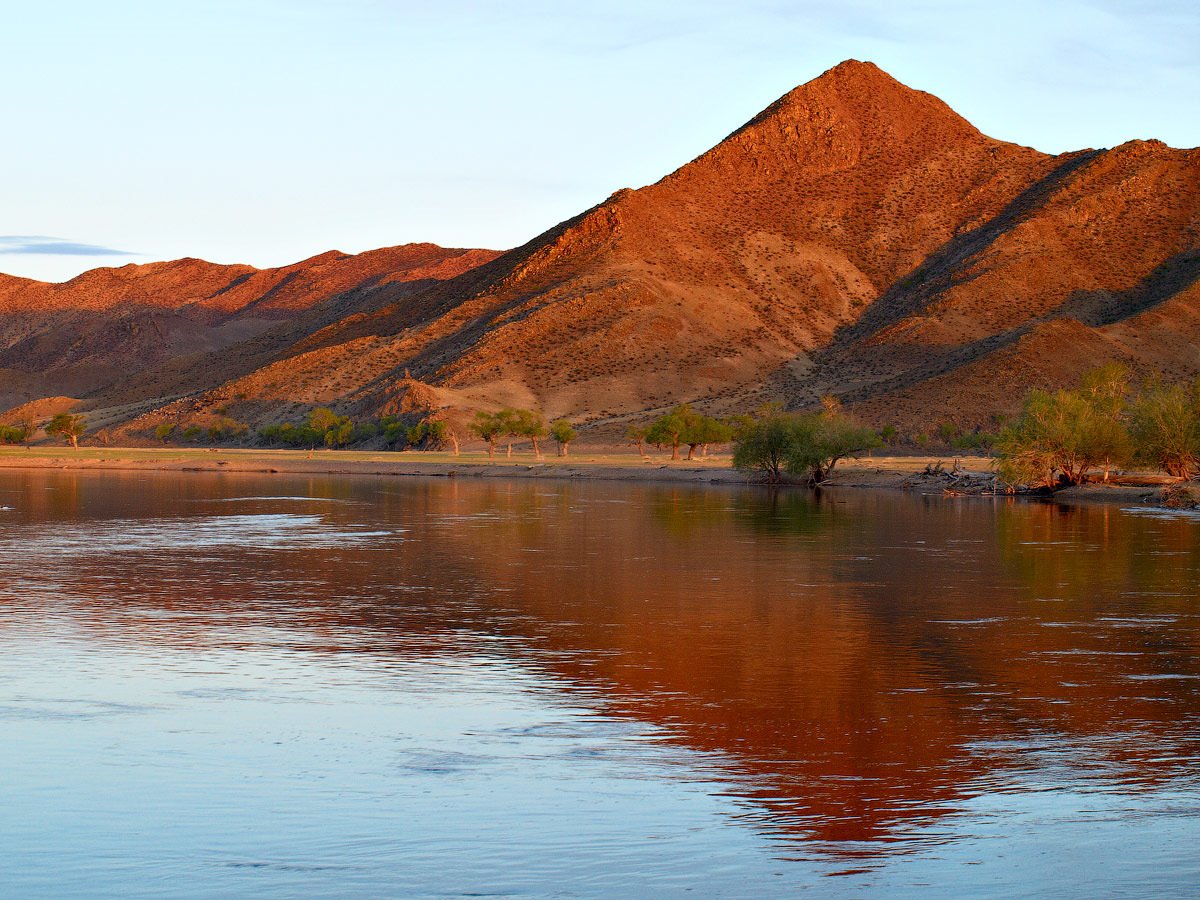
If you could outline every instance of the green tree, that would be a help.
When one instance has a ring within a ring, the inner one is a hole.
[[[942,422],[937,427],[937,434],[940,441],[947,445],[952,445],[961,433],[959,426],[950,422]]]
[[[32,412],[26,411],[21,416],[19,426],[22,430],[24,435],[23,440],[24,444],[28,447],[33,439],[37,429],[37,424]]]
[[[952,440],[951,445],[954,449],[967,450],[986,451],[991,449],[996,441],[996,435],[982,431],[982,429],[978,428],[974,431],[962,434]]]
[[[527,409],[517,409],[511,411],[511,433],[517,437],[522,437],[530,440],[535,457],[541,458],[539,441],[545,438],[549,432],[542,414],[536,411]]]
[[[735,441],[740,439],[747,429],[753,426],[757,420],[755,416],[746,414],[737,414],[729,417],[726,421],[731,430],[730,440]],[[764,405],[760,410],[760,417],[764,417],[768,414],[782,412],[782,407],[777,404],[774,405]]]
[[[403,421],[394,415],[387,415],[380,419],[380,426],[383,439],[386,444],[391,445],[407,443],[407,429]]]
[[[1130,372],[1127,367],[1119,363],[1111,363],[1084,373],[1081,378],[1079,392],[1087,398],[1096,413],[1112,418],[1119,418],[1124,410],[1129,389]]]
[[[1081,378],[1080,391],[1092,408],[1093,413],[1090,440],[1104,470],[1103,481],[1108,482],[1112,467],[1127,462],[1134,457],[1134,444],[1125,416],[1130,377],[1130,370],[1121,363],[1111,363],[1085,373]]]
[[[570,422],[565,419],[559,419],[552,424],[550,430],[551,435],[558,445],[558,455],[566,458],[569,454],[569,446],[571,442],[575,440],[577,436],[577,432],[572,426]]]
[[[215,443],[242,436],[249,430],[249,426],[244,423],[228,418],[222,418],[210,424],[207,429],[207,433],[211,442]]]
[[[269,424],[259,428],[257,434],[259,441],[263,443],[270,444],[278,443],[282,441],[282,432],[283,426],[279,424]]]
[[[458,436],[453,426],[447,419],[428,419],[428,441],[432,450],[443,450],[447,445],[451,446],[454,455],[459,455],[459,441]]]
[[[307,447],[311,449],[324,442],[324,434],[306,425],[296,426],[290,423],[283,423],[279,428],[278,437],[281,442],[289,446],[298,447]]]
[[[815,416],[799,416],[793,435],[794,442],[787,461],[787,469],[792,474],[805,476],[810,484],[818,484],[826,479],[841,460],[853,457],[879,446],[880,442],[876,433],[839,411],[827,411]]]
[[[512,408],[503,408],[493,415],[500,430],[498,436],[506,439],[506,457],[511,458],[513,450],[513,443],[515,438],[522,436],[521,432],[522,424],[518,411]]]
[[[1184,478],[1200,475],[1200,381],[1188,386],[1180,385],[1165,387],[1158,383],[1152,383],[1146,386],[1130,406],[1131,428],[1137,458],[1174,476]]]
[[[174,432],[176,428],[175,423],[162,423],[155,428],[155,435],[158,440],[165,445],[170,437]]]
[[[310,412],[308,416],[308,426],[323,435],[329,430],[340,425],[342,420],[332,409],[325,407],[317,407]]]
[[[489,458],[494,458],[496,444],[499,439],[507,434],[508,424],[507,419],[501,418],[498,414],[478,411],[474,416],[469,426],[471,432],[487,443]]]
[[[322,444],[331,449],[338,449],[349,445],[366,436],[360,434],[353,421],[348,416],[339,416],[329,407],[318,407],[311,410],[307,418],[307,425],[290,431],[285,435],[281,435],[290,443],[296,445],[306,444],[311,447]]]
[[[689,447],[687,459],[692,460],[697,446],[702,447],[702,456],[708,456],[709,444],[730,442],[733,438],[735,429],[733,425],[712,417],[693,413],[687,420],[685,430],[682,436],[684,441]]]
[[[356,438],[355,426],[349,418],[340,417],[326,429],[323,440],[326,446],[332,449],[340,449],[354,442]]]
[[[641,426],[631,425],[626,428],[625,436],[628,443],[637,445],[639,456],[645,457],[644,447],[649,429],[647,426]]]
[[[694,414],[689,404],[684,403],[677,406],[669,412],[655,420],[647,429],[645,437],[646,441],[658,447],[669,446],[672,452],[671,460],[679,460],[679,449],[683,441],[683,436],[691,421]]]
[[[776,411],[769,411],[741,429],[735,440],[733,458],[733,466],[738,469],[761,472],[769,483],[775,484],[781,481],[794,443],[795,417]]]
[[[768,482],[779,482],[784,472],[804,478],[810,484],[817,484],[826,479],[840,461],[879,446],[879,439],[876,433],[842,412],[840,407],[826,404],[822,413],[790,415],[771,410],[760,416],[757,422],[741,431],[735,440],[734,465],[740,469],[763,472]]]
[[[708,444],[727,442],[733,438],[734,427],[717,419],[701,414],[685,402],[675,407],[669,412],[652,423],[646,431],[645,440],[657,446],[671,446],[673,460],[679,459],[679,447],[685,443],[688,447],[687,460],[694,459],[696,447],[703,447],[706,456]]]
[[[78,448],[78,439],[86,432],[86,419],[83,415],[64,413],[55,414],[45,428],[46,434],[50,436],[58,436],[62,438],[74,448]]]
[[[999,458],[998,473],[1007,484],[1051,489],[1079,484],[1087,480],[1092,469],[1103,467],[1106,473],[1129,458],[1133,448],[1129,432],[1121,414],[1126,382],[1116,369],[1106,368],[1084,376],[1078,389],[1049,392],[1034,389],[1026,398],[1019,416],[1002,430],[995,443]]]
[[[405,437],[407,445],[414,447],[420,446],[427,436],[427,424],[423,420],[409,427],[405,431]]]
[[[454,453],[458,456],[458,437],[450,423],[443,419],[425,418],[407,430],[407,439],[409,444],[413,446],[423,445],[426,450],[443,450],[448,443],[453,446]]]

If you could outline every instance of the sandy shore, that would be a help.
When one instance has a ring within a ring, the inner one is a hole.
[[[753,483],[756,479],[731,467],[729,456],[674,461],[661,457],[642,458],[634,454],[585,454],[564,458],[549,456],[539,460],[526,453],[507,458],[502,452],[490,460],[485,453],[465,453],[456,457],[449,453],[419,452],[304,451],[259,449],[127,448],[82,447],[77,450],[62,447],[0,448],[0,468],[30,468],[43,469],[252,473],[265,474],[311,474],[501,478],[597,479],[601,480],[712,483]]]
[[[485,453],[388,452],[246,449],[79,447],[0,447],[0,468],[42,469],[201,472],[488,478],[582,479],[616,481],[709,484],[754,484],[760,481],[756,476],[733,469],[728,455],[673,461],[661,454],[643,458],[632,452],[579,453],[567,458],[547,456],[539,461],[527,452],[489,459]],[[959,459],[964,473],[982,476],[990,472],[988,459],[975,457],[877,456],[842,463],[826,486],[837,488],[895,489],[934,495],[944,494],[944,481],[919,477],[927,466],[940,462],[948,469]],[[1149,474],[1123,477],[1117,484],[1090,484],[1056,493],[1054,501],[1072,503],[1115,502],[1131,504],[1152,502],[1158,489],[1174,480],[1164,476]]]

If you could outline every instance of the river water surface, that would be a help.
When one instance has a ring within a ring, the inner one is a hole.
[[[0,896],[453,896],[460,895],[775,896],[808,890],[819,896],[1195,895],[1200,878],[1200,523],[1191,515],[864,492],[771,494],[749,489],[560,482],[6,471],[0,480]]]

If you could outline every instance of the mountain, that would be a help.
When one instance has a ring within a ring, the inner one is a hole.
[[[985,426],[1015,408],[1028,386],[1057,386],[1110,359],[1175,378],[1200,373],[1200,156],[1150,140],[1054,156],[985,136],[934,96],[906,87],[870,63],[847,61],[787,94],[704,154],[651,186],[623,191],[515,249],[445,279],[372,283],[367,294],[296,327],[264,330],[180,366],[169,361],[92,394],[94,404],[135,403],[141,398],[181,398],[131,425],[136,432],[166,418],[184,421],[235,401],[238,416],[257,423],[321,403],[362,414],[393,409],[416,384],[439,404],[464,410],[512,403],[610,428],[687,399],[719,413],[749,409],[771,399],[799,409],[835,393],[866,419],[915,429],[942,421]],[[277,305],[261,306],[211,291],[191,302],[207,313],[227,301],[253,322],[309,300],[301,282]],[[23,349],[1,367],[31,358]]]
[[[128,389],[145,372],[173,366],[187,372],[204,355],[217,356],[272,338],[293,340],[347,314],[372,308],[368,297],[383,286],[413,290],[455,276],[497,255],[490,251],[444,249],[431,244],[414,244],[349,255],[333,251],[288,266],[263,270],[244,265],[219,265],[196,259],[90,270],[67,282],[53,284],[0,275],[0,398],[15,402],[54,393],[81,396],[130,393]],[[177,387],[194,390],[208,388],[224,378],[195,380]]]

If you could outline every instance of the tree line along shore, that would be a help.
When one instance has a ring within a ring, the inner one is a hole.
[[[650,461],[649,447],[668,462],[707,460],[712,448],[729,448],[731,461],[712,459],[717,468],[731,466],[751,481],[827,484],[839,463],[879,450],[945,450],[947,454],[978,454],[971,473],[959,463],[951,470],[932,460],[922,474],[969,492],[1048,493],[1092,482],[1107,482],[1130,467],[1184,481],[1200,476],[1200,383],[1183,384],[1151,379],[1136,387],[1127,368],[1113,364],[1088,372],[1073,389],[1028,392],[1019,414],[991,434],[938,427],[936,441],[903,441],[894,425],[875,430],[858,422],[834,397],[825,397],[819,411],[795,413],[767,405],[751,413],[718,419],[683,403],[645,423],[628,426],[624,440],[640,461]],[[464,439],[481,441],[491,462],[503,446],[505,460],[513,460],[514,446],[525,444],[535,460],[544,460],[543,445],[554,442],[557,457],[566,458],[579,435],[576,426],[565,418],[549,422],[536,410],[510,408],[477,412],[464,428],[445,415],[428,411],[358,421],[319,406],[300,423],[267,424],[254,431],[244,424],[220,418],[207,429],[161,422],[153,432],[159,445],[198,450],[291,448],[304,450],[377,451],[417,450],[461,456]],[[77,448],[88,429],[83,414],[58,413],[42,426],[47,436]],[[27,445],[38,426],[29,422],[0,427],[0,442]],[[95,435],[92,443],[103,446],[103,436]],[[612,464],[612,452],[601,454]]]

